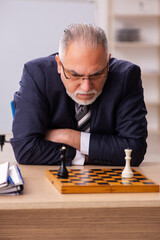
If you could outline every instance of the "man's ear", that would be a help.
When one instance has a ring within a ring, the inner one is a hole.
[[[61,68],[62,64],[60,58],[58,54],[56,54],[55,59],[57,63],[57,70],[60,75],[61,73]]]

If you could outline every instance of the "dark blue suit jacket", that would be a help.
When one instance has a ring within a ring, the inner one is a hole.
[[[57,65],[54,58],[55,54],[51,56],[34,60],[25,64],[22,78],[20,82],[20,90],[14,94],[14,101],[16,110],[13,122],[13,136],[11,142],[17,161],[23,164],[59,164],[60,160],[60,147],[63,145],[44,140],[45,133],[48,129],[67,128],[76,129],[75,110],[75,104],[72,100],[66,93],[64,86],[57,71]],[[147,125],[145,117],[146,111],[143,96],[142,82],[140,76],[140,69],[138,66],[126,61],[119,60],[112,58],[109,65],[109,73],[101,95],[98,98],[91,106],[91,133],[88,162],[93,164],[114,165],[125,165],[125,159],[124,148],[130,148],[133,150],[131,164],[137,166],[142,162],[146,149]],[[71,165],[71,160],[75,157],[76,150],[68,146],[66,159],[67,165]]]

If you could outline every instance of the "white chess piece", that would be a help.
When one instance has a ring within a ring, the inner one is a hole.
[[[131,155],[132,150],[130,149],[125,149],[125,156],[126,164],[124,170],[122,172],[122,178],[132,178],[134,175],[130,165]]]

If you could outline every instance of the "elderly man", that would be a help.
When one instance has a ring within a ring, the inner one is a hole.
[[[100,28],[96,26],[85,24],[72,24],[65,29],[59,45],[59,53],[46,57],[33,60],[25,64],[21,81],[19,91],[15,93],[14,102],[16,110],[13,122],[13,136],[11,142],[17,161],[23,164],[41,164],[56,165],[60,164],[60,149],[64,144],[67,148],[66,159],[66,165],[100,164],[103,165],[125,165],[124,148],[132,148],[132,157],[131,164],[137,166],[142,162],[146,149],[147,125],[145,117],[146,110],[143,98],[143,91],[139,67],[129,62],[112,58],[108,50],[107,38],[104,31]]]

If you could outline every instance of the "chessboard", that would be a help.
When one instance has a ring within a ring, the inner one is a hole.
[[[105,168],[107,169],[68,169],[68,174],[69,174],[68,178],[62,178],[57,175],[58,170],[46,170],[46,176],[51,183],[57,188],[60,193],[118,193],[153,192],[159,192],[159,185],[134,169],[132,169],[133,173],[134,173],[134,177],[128,179],[120,177],[123,169],[119,168],[109,168],[111,169]]]

